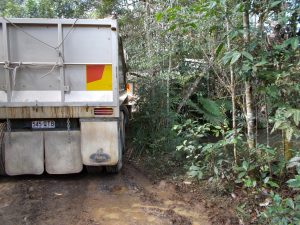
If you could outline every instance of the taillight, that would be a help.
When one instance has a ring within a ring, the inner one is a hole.
[[[113,113],[113,108],[94,108],[94,115],[112,115]]]

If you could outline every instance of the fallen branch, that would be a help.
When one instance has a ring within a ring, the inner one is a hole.
[[[136,77],[143,78],[145,78],[150,75],[148,74],[136,72],[128,72],[128,74]]]
[[[191,85],[180,103],[177,108],[177,113],[180,113],[181,110],[184,105],[185,105],[187,101],[194,92],[195,90],[198,86],[202,78],[204,77],[205,73],[201,73],[195,80]]]

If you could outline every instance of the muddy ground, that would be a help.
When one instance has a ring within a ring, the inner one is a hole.
[[[48,175],[34,176],[4,177],[0,177],[0,225],[34,224],[77,225],[125,225],[152,224],[201,225],[212,224],[204,203],[195,199],[190,191],[184,191],[173,183],[165,180],[157,182],[150,181],[140,172],[132,166],[128,164],[124,166],[121,173],[117,175],[110,175],[103,172],[96,175],[92,175],[85,172],[73,175],[53,176]]]

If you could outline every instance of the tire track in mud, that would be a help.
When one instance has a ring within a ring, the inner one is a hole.
[[[158,184],[153,184],[138,171],[129,165],[126,165],[120,174],[114,175],[103,173],[96,175],[89,175],[85,173],[74,175],[52,176],[47,175],[37,176],[32,176],[10,177],[0,178],[0,225],[13,225],[20,224],[28,225],[51,224],[70,225],[141,225],[145,224],[186,225],[203,225],[210,224],[202,206],[184,201],[184,197],[182,193],[178,193],[175,186],[166,182],[162,182]]]

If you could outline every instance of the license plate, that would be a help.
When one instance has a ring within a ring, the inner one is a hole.
[[[55,121],[32,121],[32,128],[35,129],[42,129],[55,128]]]

